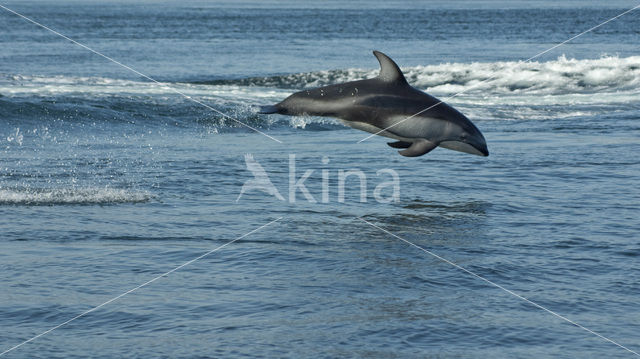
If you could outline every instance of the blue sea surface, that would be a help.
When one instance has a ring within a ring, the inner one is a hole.
[[[27,1],[7,0],[1,4],[161,82],[156,83],[0,8],[0,353],[76,317],[68,323],[2,355],[7,358],[272,358],[633,358],[640,347],[640,10],[635,10],[528,62],[524,61],[639,4],[629,1],[326,1]],[[469,117],[485,135],[491,156],[484,158],[438,148],[424,157],[403,158],[385,144],[386,139],[345,127],[334,119],[256,114],[257,106],[276,103],[297,90],[377,76],[378,64],[370,51],[381,50],[396,60],[412,85],[442,99],[465,92],[446,101]],[[254,178],[250,164],[261,166],[283,199],[253,188],[241,194],[243,184]],[[393,200],[390,171],[398,174],[398,197]],[[345,171],[362,171],[366,184],[354,175],[340,181]],[[549,310],[599,334],[610,342],[558,317]],[[293,185],[304,177],[308,195]],[[144,284],[139,288],[98,308],[91,309]],[[496,284],[537,304],[512,295]]]

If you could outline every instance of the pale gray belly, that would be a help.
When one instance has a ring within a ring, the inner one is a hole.
[[[432,141],[442,136],[446,131],[445,126],[445,122],[440,120],[421,117],[409,118],[408,120],[406,116],[395,116],[381,121],[382,128],[365,122],[355,121],[341,120],[341,122],[350,127],[364,131],[406,142],[412,142],[418,139],[426,139]]]
[[[370,133],[402,141],[407,142],[412,142],[416,139],[414,138],[399,136],[389,130],[393,129],[385,130],[384,128],[380,128],[376,126],[367,123],[356,121],[351,121],[339,119],[342,123],[352,128],[364,131]]]

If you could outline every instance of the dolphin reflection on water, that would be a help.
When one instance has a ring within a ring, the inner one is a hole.
[[[324,116],[337,118],[350,127],[397,140],[387,145],[404,149],[398,152],[403,156],[412,157],[424,155],[438,146],[457,151],[488,157],[487,145],[484,137],[477,127],[465,116],[454,108],[432,96],[410,86],[396,63],[386,55],[378,51],[373,51],[381,66],[380,74],[375,78],[349,82],[301,91],[293,94],[275,105],[261,107],[259,113],[268,114]]]

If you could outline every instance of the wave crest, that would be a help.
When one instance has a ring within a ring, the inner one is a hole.
[[[542,62],[521,62],[463,63],[452,63],[402,68],[407,80],[414,86],[437,94],[449,94],[463,91],[471,93],[508,94],[514,93],[551,94],[588,93],[636,89],[640,88],[640,56],[621,58],[614,56],[604,56],[598,59],[588,59],[584,60],[568,59],[564,55],[552,61]],[[266,77],[259,77],[237,80],[224,80],[209,82],[209,84],[272,87],[297,89],[310,88],[374,77],[378,75],[378,70],[348,69],[350,70],[334,70]]]
[[[137,203],[150,201],[154,197],[146,191],[133,191],[124,189],[108,188],[61,188],[57,189],[45,188],[33,189],[35,188],[0,188],[0,205],[50,205],[73,204],[80,204],[84,205],[97,204]]]
[[[471,93],[494,94],[572,94],[634,90],[640,89],[640,56],[623,57],[606,56],[596,59],[568,59],[563,55],[552,61],[538,62],[511,61],[483,63],[450,63],[402,68],[411,85],[430,92],[439,93],[453,93],[463,91]],[[250,102],[280,95],[282,91],[276,89],[298,89],[311,88],[350,81],[372,78],[378,75],[378,69],[341,69],[274,76],[224,80],[164,83],[160,86],[154,83],[114,79],[85,77],[6,75],[0,77],[0,93],[7,95],[65,95],[80,96],[89,94],[93,96],[109,95],[150,97],[154,95],[166,100],[168,96],[176,96],[176,90],[187,95],[219,100]]]

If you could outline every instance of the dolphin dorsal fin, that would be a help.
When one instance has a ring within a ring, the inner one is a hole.
[[[379,79],[385,82],[407,83],[407,82],[402,72],[396,63],[389,57],[383,53],[378,51],[373,50],[373,53],[379,61],[381,69],[378,78]]]

